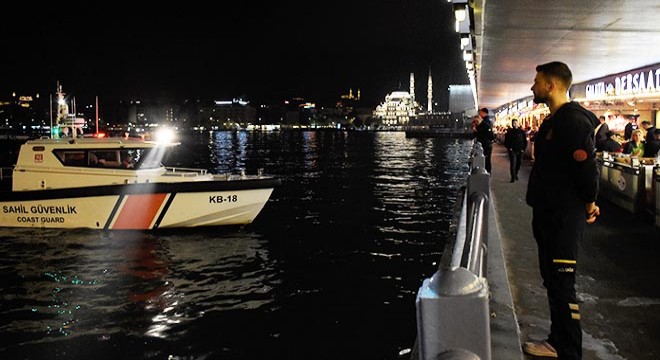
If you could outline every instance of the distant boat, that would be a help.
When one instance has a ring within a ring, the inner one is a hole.
[[[156,229],[249,224],[255,219],[267,202],[279,181],[272,176],[236,174],[210,174],[204,169],[176,168],[164,166],[161,162],[166,152],[176,148],[179,143],[170,141],[153,141],[124,137],[83,137],[78,135],[82,122],[59,120],[56,128],[68,128],[69,138],[27,140],[22,144],[10,177],[4,171],[0,173],[2,188],[0,192],[0,227],[122,229],[151,230]],[[62,119],[69,118],[63,104],[58,112]]]

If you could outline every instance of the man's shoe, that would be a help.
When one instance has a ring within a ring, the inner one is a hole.
[[[519,180],[518,175],[516,175],[515,178],[515,180]]]
[[[548,343],[549,342],[545,341],[533,341],[525,342],[522,347],[524,352],[530,355],[540,357],[558,358],[557,353],[553,346]]]
[[[515,182],[515,180],[513,177],[510,181],[511,183]]]

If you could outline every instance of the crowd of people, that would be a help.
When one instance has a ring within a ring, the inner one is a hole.
[[[599,123],[594,130],[595,144],[597,152],[605,152],[627,154],[633,157],[655,157],[659,155],[660,149],[660,129],[653,126],[649,120],[644,120],[637,124],[637,119],[631,118],[622,133],[618,133],[611,130],[608,125],[606,117],[602,115],[598,118]],[[526,153],[533,161],[533,146],[539,127],[533,126],[522,127],[517,119],[513,118],[510,125],[506,126],[500,125],[496,126],[492,126],[495,137],[499,139],[509,151],[511,147],[506,145],[506,138],[508,133],[513,129],[518,129],[524,132],[526,136],[526,146],[530,147],[529,151],[523,148],[523,153]]]

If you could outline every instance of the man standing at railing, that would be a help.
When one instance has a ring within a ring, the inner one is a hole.
[[[495,136],[492,129],[492,125],[489,118],[489,110],[486,108],[481,108],[479,111],[479,117],[475,119],[478,121],[474,129],[474,138],[482,144],[483,154],[485,158],[485,170],[489,173],[491,173],[491,164],[492,144],[495,139]]]
[[[536,67],[536,74],[532,88],[535,103],[546,103],[551,113],[541,124],[536,138],[534,154],[535,160],[529,179],[526,200],[533,209],[532,230],[537,243],[540,271],[549,301],[551,326],[547,340],[525,342],[522,349],[527,353],[535,356],[558,357],[563,360],[582,359],[582,335],[575,286],[578,249],[587,223],[593,223],[601,212],[595,202],[598,192],[598,168],[595,160],[594,129],[599,122],[595,115],[569,99],[568,92],[572,82],[572,73],[566,64],[559,62],[551,62]]]

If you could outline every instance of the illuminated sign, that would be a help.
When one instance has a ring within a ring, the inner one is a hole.
[[[584,95],[584,99],[601,99],[609,97],[617,97],[636,96],[650,94],[660,94],[660,64],[647,67],[628,72],[606,77],[595,81],[585,83],[582,94],[582,89],[576,89],[576,96]]]

